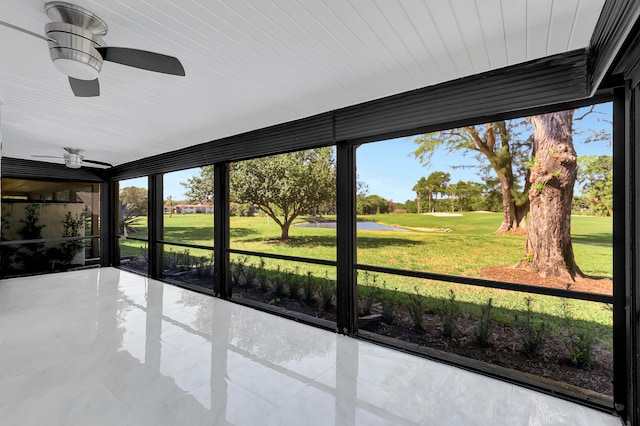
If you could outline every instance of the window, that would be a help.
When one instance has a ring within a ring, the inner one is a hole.
[[[603,104],[592,107],[441,131],[423,135],[364,144],[357,149],[357,276],[361,335],[383,336],[424,348],[433,348],[554,380],[606,401],[613,395],[612,286],[612,181],[611,104]],[[569,137],[556,138],[565,129]]]
[[[2,223],[0,249],[0,274],[5,277],[26,274],[65,270],[99,263],[99,184],[84,182],[43,181],[20,179],[2,178]]]
[[[230,164],[230,268],[234,298],[252,300],[264,305],[304,314],[311,318],[321,318],[335,321],[336,287],[336,180],[334,148],[329,147],[259,158]]]
[[[163,237],[162,241],[163,265],[162,276],[169,281],[194,286],[213,291],[213,197],[213,166],[205,166],[201,168],[185,170],[164,174],[163,179]]]
[[[117,211],[118,215],[117,232],[120,256],[120,264],[125,268],[147,274],[149,261],[148,234],[148,177],[124,180],[118,183],[118,194]]]

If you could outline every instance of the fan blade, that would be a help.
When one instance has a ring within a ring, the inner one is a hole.
[[[49,41],[57,44],[56,40],[50,38],[25,29],[3,21],[0,21],[0,25],[19,31],[24,33],[38,38],[49,42]]]
[[[113,165],[105,162],[102,162],[93,160],[83,159],[83,162],[86,163],[91,163],[95,164],[109,167],[113,167]]]
[[[63,157],[56,156],[42,155],[31,155],[31,157],[40,158],[48,158],[59,159],[63,159]]]
[[[73,91],[74,95],[77,97],[92,97],[99,96],[100,92],[99,84],[98,79],[90,80],[82,80],[69,77],[69,82]]]
[[[181,76],[185,76],[185,71],[182,65],[178,59],[174,57],[147,51],[135,49],[116,47],[96,47],[96,50],[100,53],[104,60],[142,69],[157,72]]]

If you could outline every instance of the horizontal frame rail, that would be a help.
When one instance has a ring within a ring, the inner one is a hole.
[[[136,241],[147,242],[150,240],[142,238],[132,237],[129,236],[125,237],[122,235],[118,235],[115,237],[121,240],[131,240]]]
[[[214,246],[205,246],[196,244],[184,243],[176,242],[172,242],[164,240],[158,240],[157,243],[165,245],[169,245],[182,247],[189,248],[199,249],[210,250],[214,250]]]
[[[267,253],[256,252],[244,250],[232,249],[227,249],[228,253],[262,257],[284,260],[295,261],[305,263],[316,264],[330,266],[337,266],[337,261],[326,260],[318,259],[314,259],[302,257],[283,255],[279,255]]]
[[[2,241],[1,240],[0,245],[4,246],[17,245],[31,244],[38,243],[44,243],[62,241],[70,241],[90,239],[96,239],[100,238],[100,235],[90,235],[88,236],[64,237],[43,238],[30,240],[24,240]]]
[[[441,274],[399,269],[359,264],[355,264],[355,269],[360,270],[410,277],[436,280],[445,282],[491,288],[559,297],[570,299],[582,300],[609,304],[613,304],[613,296],[601,294],[561,289],[542,287],[530,285],[496,281],[475,278]]]

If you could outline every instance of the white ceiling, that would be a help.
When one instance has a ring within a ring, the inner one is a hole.
[[[101,96],[96,98],[75,98],[64,75],[55,69],[49,57],[47,42],[0,25],[0,99],[4,99],[0,124],[4,156],[31,159],[31,155],[61,155],[63,146],[84,148],[86,158],[117,164],[288,121],[473,74],[587,46],[605,0],[161,0],[75,0],[76,4],[91,10],[107,22],[110,31],[104,38],[108,45],[143,49],[179,57],[186,71],[186,78],[159,74],[105,62],[100,76]],[[44,0],[1,0],[0,19],[40,34],[49,20],[43,10]]]

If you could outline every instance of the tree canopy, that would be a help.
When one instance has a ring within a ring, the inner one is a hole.
[[[613,213],[613,161],[612,156],[600,155],[587,155],[578,157],[579,172],[578,175],[578,183],[582,184],[582,192],[584,197],[588,200],[590,210],[597,215],[611,216]]]
[[[362,196],[358,195],[356,198],[356,211],[358,215],[368,215],[389,213],[389,201],[381,196],[375,195]]]
[[[120,190],[119,199],[122,204],[127,205],[130,215],[135,216],[146,216],[148,212],[148,192],[146,188],[130,186],[131,187],[126,187]]]
[[[214,166],[210,165],[211,166],[205,166],[200,168],[200,174],[187,179],[187,182],[180,182],[186,189],[185,194],[190,202],[195,203],[199,203],[204,201],[209,202],[213,202],[214,192],[213,183],[214,185]]]
[[[413,191],[415,191],[417,196],[418,212],[422,212],[421,205],[423,196],[427,195],[428,206],[427,211],[435,211],[436,206],[434,199],[438,192],[445,192],[450,180],[450,174],[442,171],[434,171],[427,178],[421,177],[413,187]]]

